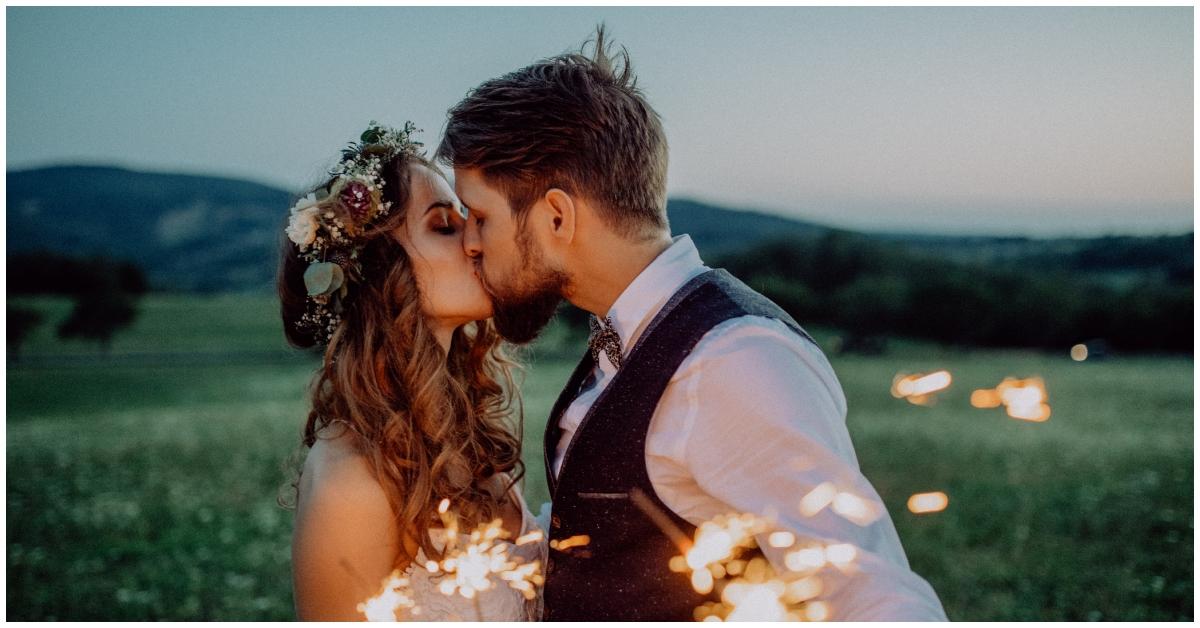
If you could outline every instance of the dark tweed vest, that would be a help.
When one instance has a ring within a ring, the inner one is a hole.
[[[585,416],[566,451],[557,481],[550,466],[560,434],[559,421],[595,363],[585,354],[551,411],[545,438],[546,469],[553,502],[549,539],[551,543],[544,590],[545,621],[693,621],[693,609],[708,598],[693,592],[688,575],[669,571],[669,559],[681,552],[668,536],[629,496],[639,493],[690,540],[696,527],[671,511],[655,494],[645,464],[645,441],[649,423],[668,382],[699,340],[715,326],[730,319],[752,314],[777,319],[811,342],[812,338],[783,310],[720,268],[695,277],[672,296],[632,348],[619,371]],[[565,549],[553,547],[575,536]],[[586,534],[587,544],[577,544]]]

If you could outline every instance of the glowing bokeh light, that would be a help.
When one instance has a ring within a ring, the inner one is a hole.
[[[784,548],[792,546],[795,542],[795,536],[791,532],[783,531],[778,531],[770,534],[768,538],[768,543],[771,547],[780,548]]]
[[[866,526],[878,519],[882,509],[876,507],[870,502],[854,494],[847,492],[840,492],[834,497],[832,508],[839,515],[861,526]]]
[[[901,373],[894,376],[891,393],[895,398],[903,398],[916,405],[931,405],[935,400],[934,393],[944,390],[950,386],[953,380],[949,370],[940,370],[927,374],[916,374],[908,375]]]
[[[911,512],[919,514],[939,512],[945,509],[948,504],[948,496],[943,492],[936,492],[920,493],[912,495],[909,499],[907,504],[908,508]]]
[[[994,389],[984,389],[973,391],[971,399],[973,406],[979,408],[990,408],[1004,405],[1008,417],[1034,422],[1045,422],[1051,415],[1051,409],[1047,402],[1048,398],[1044,382],[1040,377],[1021,379],[1007,377]],[[998,398],[999,403],[995,403]]]
[[[832,483],[824,482],[816,487],[801,499],[799,507],[801,514],[806,517],[813,516],[832,503],[837,494],[837,489]]]
[[[850,544],[836,544],[825,547],[825,554],[826,558],[831,564],[842,566],[851,563],[857,555],[857,551],[856,547]]]
[[[816,601],[806,605],[805,610],[805,617],[808,621],[815,622],[819,622],[827,620],[830,615],[830,608],[827,602]]]

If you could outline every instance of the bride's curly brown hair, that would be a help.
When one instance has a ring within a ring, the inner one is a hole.
[[[462,527],[468,530],[499,516],[502,499],[525,473],[520,458],[522,412],[512,373],[517,364],[506,355],[501,339],[490,320],[477,321],[455,330],[448,352],[438,343],[424,314],[409,256],[391,232],[404,225],[411,193],[411,167],[420,164],[441,175],[441,171],[422,156],[402,153],[383,164],[383,198],[393,208],[386,218],[361,236],[364,245],[359,253],[364,279],[352,287],[341,322],[325,347],[323,362],[310,385],[312,405],[303,430],[302,445],[311,448],[323,428],[335,422],[344,423],[355,436],[356,447],[370,462],[374,475],[386,493],[401,533],[412,534],[427,556],[439,556],[428,531],[438,520],[436,510],[442,498],[450,499]],[[323,341],[312,328],[297,324],[307,308],[303,273],[307,266],[295,244],[285,238],[282,244],[277,283],[285,332],[289,343],[298,348],[316,347]],[[498,472],[511,476],[503,495],[493,495],[485,484]],[[298,497],[298,472],[290,485],[292,498]],[[410,559],[400,538],[401,558]],[[335,194],[321,203],[340,203]],[[328,192],[333,179],[318,187]]]

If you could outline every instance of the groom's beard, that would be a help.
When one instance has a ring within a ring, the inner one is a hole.
[[[526,285],[513,291],[509,285],[510,291],[506,294],[491,293],[493,300],[493,321],[498,332],[504,339],[516,344],[526,344],[534,340],[553,318],[562,299],[562,294],[567,282],[567,276],[560,271],[545,269],[540,273],[535,274],[533,286],[526,282],[520,282]]]

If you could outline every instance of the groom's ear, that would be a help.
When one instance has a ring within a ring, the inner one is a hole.
[[[576,226],[576,218],[577,206],[572,196],[563,190],[556,188],[551,188],[544,196],[548,212],[548,218],[550,222],[550,234],[565,244],[569,244],[573,239]]]

